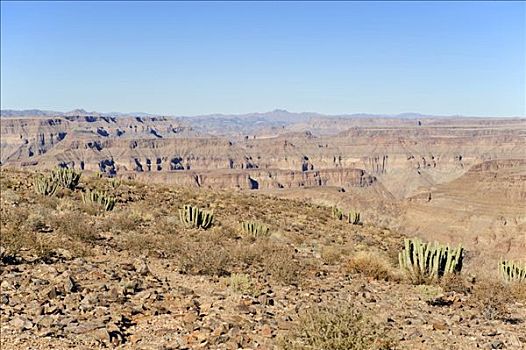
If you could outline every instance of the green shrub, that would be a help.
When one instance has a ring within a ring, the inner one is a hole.
[[[228,279],[228,286],[234,291],[238,293],[245,294],[253,294],[254,288],[251,278],[248,274],[240,273],[232,273]]]

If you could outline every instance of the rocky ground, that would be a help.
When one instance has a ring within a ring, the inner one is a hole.
[[[151,187],[136,183],[111,184],[109,180],[82,178],[81,188],[103,188],[115,194],[119,200],[115,211],[103,213],[81,203],[78,192],[63,191],[53,198],[42,198],[31,192],[31,174],[2,171],[1,246],[1,349],[57,349],[76,348],[159,349],[262,349],[287,348],[287,341],[301,338],[302,315],[321,306],[344,310],[350,306],[371,322],[365,332],[375,332],[389,338],[389,344],[381,348],[411,349],[524,349],[526,345],[526,294],[523,287],[501,284],[495,274],[484,275],[469,263],[469,252],[463,275],[456,279],[428,285],[412,285],[396,268],[395,258],[403,238],[403,234],[365,224],[356,226],[332,219],[330,208],[289,200],[212,191],[192,191],[180,188]],[[178,222],[177,209],[187,202],[214,209],[216,220],[213,228],[207,231],[187,229]],[[269,224],[273,232],[270,238],[251,239],[238,234],[239,221],[256,218]],[[363,267],[353,259],[361,254],[369,259]],[[380,348],[378,343],[355,349]]]

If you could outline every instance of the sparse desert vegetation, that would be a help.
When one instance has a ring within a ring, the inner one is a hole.
[[[137,348],[161,347],[192,348],[375,349],[439,348],[449,345],[462,350],[476,347],[520,349],[526,342],[526,295],[523,280],[504,278],[497,262],[493,271],[478,271],[463,251],[405,239],[400,233],[365,223],[353,226],[353,220],[342,219],[335,208],[264,195],[155,185],[111,179],[84,172],[73,186],[59,185],[54,193],[34,191],[40,184],[33,179],[53,179],[53,175],[3,170],[1,174],[2,344],[30,343],[36,348],[97,347]],[[86,193],[99,193],[114,200],[112,210],[97,200],[86,200]],[[397,258],[410,247],[411,274],[407,265],[400,267]],[[423,277],[415,279],[416,266],[422,266]],[[444,265],[426,267],[425,261]]]
[[[1,1],[0,117],[0,350],[114,349],[119,350],[526,350],[526,97],[525,1],[144,1]]]

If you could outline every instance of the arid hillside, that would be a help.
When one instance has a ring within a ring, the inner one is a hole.
[[[119,349],[368,349],[523,349],[526,344],[526,292],[523,284],[503,282],[496,264],[483,270],[473,258],[473,250],[466,249],[461,272],[434,279],[416,280],[398,267],[398,254],[404,246],[404,233],[367,223],[367,213],[363,213],[364,223],[353,224],[334,216],[334,208],[304,200],[282,199],[266,191],[240,192],[109,179],[83,173],[79,182],[46,195],[37,193],[35,185],[41,183],[33,172],[1,170],[1,285],[0,320],[2,349],[114,348]],[[190,227],[179,212],[187,203],[214,214],[210,226]],[[249,220],[268,226],[268,232],[250,233],[241,229],[241,223]],[[117,201],[110,207],[98,204],[89,193],[101,193]],[[369,199],[376,187],[368,186],[359,195]]]
[[[363,213],[364,220],[379,226],[394,228],[408,235],[421,237],[429,241],[437,240],[454,244],[461,243],[471,250],[472,258],[482,267],[491,266],[502,257],[525,260],[526,254],[526,160],[522,159],[487,161],[473,167],[463,175],[450,182],[432,186],[421,186],[419,192],[403,200],[397,200],[379,183],[365,187],[330,187],[320,188],[314,187],[284,191],[276,190],[266,192],[277,197],[306,201],[322,205],[335,205],[348,210],[355,209]]]
[[[490,264],[504,255],[519,259],[524,258],[526,215],[524,165],[526,158],[526,118],[476,118],[411,115],[387,117],[365,115],[333,116],[282,111],[235,116],[216,115],[178,118],[143,115],[128,116],[91,113],[80,110],[53,116],[53,112],[8,112],[1,119],[1,168],[36,170],[52,169],[61,166],[128,180],[194,188],[229,189],[247,193],[263,193],[328,205],[339,205],[347,210],[356,208],[363,212],[365,222],[398,230],[406,234],[453,243],[461,242],[475,251],[490,256]]]

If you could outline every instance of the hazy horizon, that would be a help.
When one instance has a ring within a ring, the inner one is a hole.
[[[117,114],[124,115],[129,115],[142,114],[155,116],[178,117],[194,117],[221,116],[230,117],[260,114],[270,114],[278,112],[283,112],[293,114],[308,114],[319,115],[323,117],[367,116],[376,116],[381,118],[386,117],[390,117],[394,118],[399,117],[403,118],[412,115],[426,117],[447,118],[451,117],[468,118],[526,118],[526,115],[487,116],[473,115],[447,114],[431,114],[409,111],[398,113],[381,113],[383,114],[364,112],[348,112],[336,114],[328,114],[315,111],[293,111],[281,108],[275,108],[271,110],[263,111],[256,111],[240,113],[228,113],[218,112],[203,114],[198,114],[186,115],[174,113],[153,113],[146,111],[106,111],[88,110],[82,107],[78,107],[71,110],[49,110],[37,108],[24,108],[22,109],[2,108],[1,112],[10,111],[22,112],[29,111],[38,111],[51,113],[55,112],[65,114],[77,111],[83,111],[87,113],[97,113],[105,115]]]
[[[50,2],[38,3],[1,1],[1,109],[36,109],[66,112],[78,108],[95,111],[191,116],[213,114],[244,114],[282,109],[334,115],[362,113],[384,115],[411,113],[442,116],[512,117],[526,115],[525,2],[332,2],[251,3],[243,2],[194,3],[180,2],[123,2],[101,3],[79,2]]]

